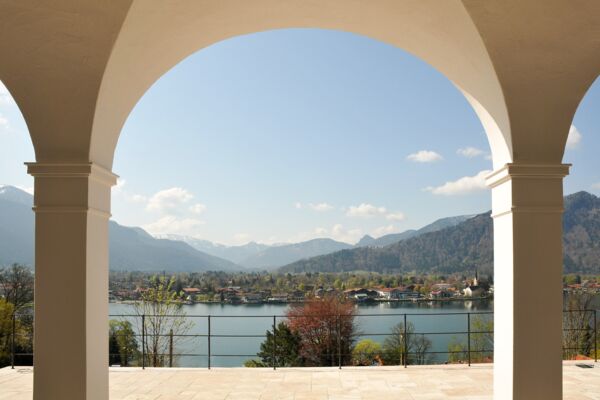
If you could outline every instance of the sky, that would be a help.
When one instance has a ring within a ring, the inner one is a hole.
[[[270,31],[235,37],[196,52],[169,71],[149,89],[132,111],[122,131],[116,153],[113,171],[121,177],[113,192],[112,218],[123,225],[140,226],[154,234],[180,234],[234,246],[252,241],[267,243],[299,242],[323,236],[355,244],[365,233],[375,237],[421,227],[441,217],[485,212],[491,208],[491,196],[482,179],[492,168],[490,150],[482,125],[466,100],[451,82],[431,66],[401,49],[355,34],[326,30],[299,29]],[[584,98],[573,121],[564,160],[574,165],[565,182],[565,194],[584,190],[600,195],[600,103],[600,82],[596,82]],[[33,182],[22,163],[35,159],[25,122],[6,88],[0,84],[0,182],[32,191]]]

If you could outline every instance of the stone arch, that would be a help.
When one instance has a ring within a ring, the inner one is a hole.
[[[315,4],[262,0],[258,2],[222,2],[208,6],[201,2],[163,3],[136,2],[132,6],[110,56],[99,92],[90,141],[90,160],[108,169],[112,168],[113,156],[121,129],[132,108],[152,84],[181,60],[201,49],[228,38],[250,33],[283,28],[318,28],[354,32],[402,48],[427,62],[451,80],[465,95],[482,121],[486,131],[496,167],[512,161],[509,123],[501,88],[481,38],[461,2],[457,1],[438,3],[433,7],[429,2],[415,1],[396,3],[335,1]]]

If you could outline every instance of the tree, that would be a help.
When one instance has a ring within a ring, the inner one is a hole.
[[[340,357],[342,364],[350,364],[352,355],[351,351],[354,339],[354,325],[355,309],[352,303],[342,301],[334,296],[322,299],[315,299],[302,304],[296,304],[291,306],[287,313],[289,329],[300,337],[300,356],[304,359],[307,366],[333,366],[338,364]]]
[[[264,366],[264,367],[273,366],[274,358],[278,367],[294,367],[303,366],[304,362],[300,354],[300,347],[301,339],[298,334],[292,331],[285,322],[280,322],[275,329],[275,335],[270,331],[266,331],[266,339],[260,346],[260,350],[257,354],[261,361],[252,360],[244,365],[251,367]],[[275,359],[273,356],[275,352]]]
[[[138,345],[132,325],[129,321],[109,320],[109,365],[117,364],[121,366],[129,366],[139,355]]]
[[[183,309],[180,295],[172,290],[175,280],[173,276],[169,280],[164,276],[153,276],[150,280],[148,289],[142,293],[140,301],[134,303],[134,309],[137,315],[138,332],[144,331],[145,337],[145,352],[151,366],[158,367],[166,364],[170,343],[169,334],[173,332],[173,348],[182,341],[182,337],[191,329],[192,323],[186,319],[186,314]],[[140,322],[144,320],[144,325]]]
[[[490,362],[493,356],[493,349],[494,345],[493,336],[493,328],[494,330],[493,319],[491,316],[475,316],[471,321],[471,362]]]
[[[356,344],[356,345],[352,351],[352,355],[353,359],[355,365],[368,366],[380,363],[381,359],[382,348],[380,344],[370,339],[364,339]]]
[[[565,306],[566,310],[563,314],[563,359],[573,359],[578,355],[593,356],[594,346],[594,311],[592,308],[594,297],[592,294],[575,292],[568,295]]]
[[[494,345],[493,338],[493,318],[490,316],[478,316],[471,318],[471,327],[470,359],[472,363],[481,362],[490,362],[493,356],[493,349]],[[448,346],[448,363],[467,362],[469,359],[469,348],[467,343],[453,336]]]
[[[268,365],[259,360],[251,359],[244,361],[244,367],[249,368],[259,368],[268,367]]]
[[[392,328],[391,334],[384,340],[383,349],[383,359],[385,364],[394,365],[413,364],[426,364],[430,359],[427,353],[430,350],[432,342],[422,334],[416,334],[413,322],[407,322],[405,331],[404,323],[400,322]]]
[[[467,349],[465,344],[460,341],[455,337],[452,337],[448,345],[448,363],[460,363],[465,362],[468,358]]]
[[[14,264],[7,268],[0,269],[0,292],[3,294],[7,301],[14,305],[13,312],[18,313],[33,302],[34,290],[34,279],[32,271],[28,267],[18,264]]]
[[[12,345],[13,315],[14,315],[14,305],[2,298],[0,298],[0,368],[10,364],[11,351]],[[27,323],[23,323],[20,319],[15,319],[15,353],[32,353],[31,336],[31,325]]]

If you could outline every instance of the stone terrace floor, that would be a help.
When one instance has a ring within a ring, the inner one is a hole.
[[[288,368],[279,370],[239,368],[189,369],[178,368],[164,369],[110,368],[110,400],[244,400],[248,399],[259,400],[283,399],[296,400],[312,399],[345,400],[430,400],[437,399],[492,400],[492,366],[488,364],[469,367],[462,365],[436,366],[414,366],[406,369],[397,367],[347,367],[341,370],[334,368]],[[564,399],[581,400],[600,400],[600,365],[592,362],[564,362]],[[32,400],[33,368],[21,367],[14,370],[8,368],[0,369],[0,400]],[[595,365],[590,369],[579,368],[575,364]]]

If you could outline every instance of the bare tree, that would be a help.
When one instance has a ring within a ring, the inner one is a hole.
[[[592,306],[594,298],[593,294],[575,292],[577,293],[570,293],[565,300],[565,311],[563,314],[563,359],[572,359],[579,355],[592,356],[594,348],[594,310],[592,310]]]
[[[180,295],[172,289],[175,282],[174,276],[168,280],[165,276],[160,277],[154,276],[150,281],[149,288],[142,293],[141,300],[134,304],[134,308],[137,315],[138,333],[143,330],[145,338],[145,352],[151,366],[156,367],[165,366],[169,350],[171,332],[173,337],[173,348],[184,340],[183,336],[191,329],[192,323],[187,320],[185,311],[183,309]]]
[[[432,343],[424,334],[415,333],[415,328],[413,322],[407,322],[406,330],[402,321],[392,328],[391,335],[384,340],[383,347],[383,358],[385,363],[390,365],[399,364],[397,365],[408,364],[426,364],[431,360],[427,353],[431,349]]]
[[[34,277],[32,272],[28,267],[18,264],[14,264],[7,268],[0,269],[0,293],[4,296],[7,301],[13,305],[14,314],[17,314],[33,302],[34,292]]]

